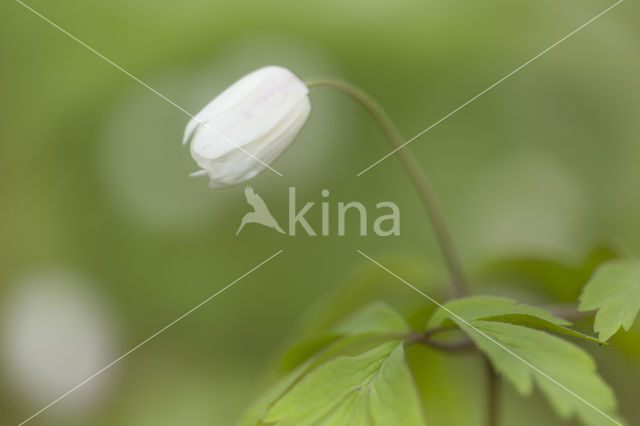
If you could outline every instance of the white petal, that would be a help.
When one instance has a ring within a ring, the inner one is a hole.
[[[199,124],[205,122],[211,118],[218,112],[234,106],[240,99],[248,94],[260,84],[268,73],[271,67],[263,67],[243,77],[237,81],[210,102],[198,113],[190,120],[186,127],[183,140],[183,146],[190,139]]]
[[[185,128],[185,140],[192,139],[190,150],[195,162],[210,175],[212,188],[232,185],[251,178],[262,170],[282,153],[295,137],[307,119],[310,109],[307,86],[296,76],[288,70],[280,67],[268,66],[253,72],[239,80],[208,104]]]
[[[207,170],[212,181],[210,187],[222,187],[237,184],[253,177],[265,168],[265,164],[269,164],[279,157],[297,135],[304,124],[310,111],[309,101],[307,97],[300,100],[300,104],[292,113],[279,123],[273,131],[261,138],[243,147],[247,152],[235,149],[221,157],[212,160],[200,158],[199,165]],[[256,158],[262,160],[257,162]]]
[[[308,89],[294,74],[287,70],[277,67],[269,67],[261,69],[264,80],[249,93],[242,92],[244,96],[231,108],[224,110],[217,110],[195,134],[192,143],[192,151],[201,157],[212,159],[222,156],[232,150],[257,140],[269,132],[298,106],[300,99],[307,97]],[[230,105],[230,101],[225,101],[225,105]]]

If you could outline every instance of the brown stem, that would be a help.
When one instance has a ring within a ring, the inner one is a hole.
[[[564,304],[562,305],[552,305],[547,307],[547,309],[556,316],[568,320],[574,320],[582,318],[590,315],[590,312],[584,312],[578,311],[577,304]]]
[[[435,340],[432,336],[439,331],[434,329],[434,331],[421,334],[416,333],[409,336],[405,341],[405,348],[414,344],[420,344],[437,349],[450,352],[468,352],[476,349],[475,343],[468,339],[452,342],[442,342]]]

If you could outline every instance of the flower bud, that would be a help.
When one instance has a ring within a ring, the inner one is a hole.
[[[206,175],[210,176],[210,187],[215,188],[233,185],[252,178],[276,159],[288,146],[300,131],[310,112],[310,105],[307,86],[289,70],[275,66],[268,66],[259,69],[241,78],[205,106],[188,124],[185,130],[183,145],[191,139],[191,155],[202,170],[194,173],[195,176]]]

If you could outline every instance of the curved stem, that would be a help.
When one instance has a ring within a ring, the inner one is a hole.
[[[424,174],[416,159],[407,148],[397,150],[397,155],[416,188],[429,215],[439,244],[451,275],[455,294],[458,297],[467,294],[466,282],[461,264],[454,246],[453,241],[444,220],[443,216],[428,179]],[[305,82],[309,88],[324,86],[336,89],[348,95],[358,102],[372,115],[395,148],[399,148],[403,145],[404,140],[398,130],[382,107],[370,96],[356,87],[344,82],[330,79],[312,79]]]

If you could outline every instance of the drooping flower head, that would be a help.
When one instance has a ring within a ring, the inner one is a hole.
[[[193,175],[208,175],[210,179],[210,187],[215,188],[233,185],[252,178],[274,161],[289,145],[300,131],[310,112],[310,105],[307,86],[292,72],[284,68],[276,66],[268,66],[259,69],[241,78],[206,105],[188,124],[185,130],[183,145],[191,140],[191,155],[201,169]]]

